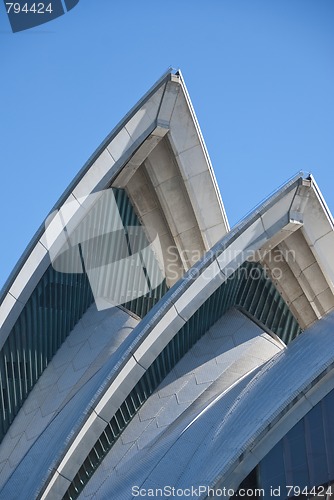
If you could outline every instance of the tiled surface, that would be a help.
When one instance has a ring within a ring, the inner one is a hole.
[[[188,410],[153,443],[137,453],[133,460],[123,461],[123,466],[119,465],[116,474],[111,474],[101,485],[94,497],[100,499],[114,498],[128,500],[134,497],[131,493],[131,486],[138,485],[144,489],[174,485],[175,489],[196,488],[200,485],[222,485],[226,488],[237,488],[247,472],[253,469],[260,459],[314,406],[334,387],[333,373],[334,351],[333,336],[334,314],[332,313],[318,322],[300,336],[285,349],[270,359],[262,366],[240,379],[226,393],[222,386],[218,388],[216,400],[208,400],[200,413],[194,411],[195,402]],[[224,373],[213,385],[224,380]],[[326,375],[326,367],[331,369]]]
[[[248,372],[261,365],[280,350],[281,346],[239,311],[231,310],[220,319],[207,333],[183,358],[161,384],[155,393],[151,396],[128,426],[88,483],[79,498],[105,498],[101,493],[108,490],[109,481],[113,482],[113,477],[128,463],[129,467],[136,462],[136,452],[149,445],[166,431],[176,419],[184,414],[197,401],[200,407],[201,397],[208,393],[211,398],[214,393],[214,383],[219,380],[219,390],[225,390]]]
[[[100,312],[92,305],[74,329],[51,361],[27,399],[14,421],[0,446],[0,488],[4,485],[7,479],[23,458],[60,409],[78,389],[83,386],[86,382],[118,347],[136,325],[138,321],[123,311],[117,308],[106,310]]]

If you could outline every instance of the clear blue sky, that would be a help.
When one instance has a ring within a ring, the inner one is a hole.
[[[1,287],[29,241],[63,191],[88,158],[113,127],[170,65],[181,68],[196,111],[214,168],[231,225],[298,170],[312,171],[332,211],[334,205],[334,0],[170,0],[166,2],[151,1],[81,0],[79,4],[67,14],[45,25],[12,35],[3,3],[0,4],[0,75],[1,101],[0,116],[1,218],[0,283]]]

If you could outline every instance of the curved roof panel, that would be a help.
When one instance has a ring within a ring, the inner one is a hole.
[[[332,338],[334,319],[333,313],[318,322],[286,349],[277,354],[260,369],[243,377],[203,405],[187,421],[186,412],[151,444],[141,450],[117,469],[117,474],[109,474],[98,494],[107,497],[112,493],[120,499],[128,500],[136,496],[132,489],[134,485],[147,491],[153,491],[166,485],[173,485],[175,489],[186,490],[206,486],[198,498],[210,498],[208,488],[230,489],[235,491],[244,478],[276,443],[311,409],[334,387],[333,371],[334,365],[334,352]]]
[[[188,253],[197,252],[197,259],[217,241],[228,229],[228,223],[207,152],[181,73],[168,71],[125,117],[102,143],[73,181],[57,203],[52,212],[60,211],[64,226],[77,224],[97,198],[90,195],[111,186],[127,189],[130,198],[144,226],[152,227],[161,234],[162,240],[176,247],[179,267],[188,269],[194,261]],[[62,245],[63,228],[51,221],[48,226],[48,238],[46,237],[44,224],[39,229],[2,290],[0,301],[0,346],[3,344],[29,297],[50,263],[48,250],[57,249]],[[140,205],[144,188],[153,193],[153,201],[157,206],[156,210],[146,210]],[[204,199],[197,199],[198,192],[203,192]],[[182,207],[186,207],[186,213],[180,218]],[[156,167],[160,160],[163,164],[160,168]],[[166,226],[167,219],[167,226],[162,232],[161,225]],[[176,277],[183,275],[181,270]],[[144,174],[146,182],[141,181]]]
[[[270,248],[271,237],[277,242],[277,233],[280,241],[300,228],[300,223],[296,224],[290,220],[289,211],[303,181],[301,177],[290,182],[268,200],[260,209],[255,211],[241,226],[227,235],[169,291],[141,322],[128,339],[128,348],[111,374],[94,407],[94,412],[85,423],[85,433],[78,429],[72,439],[70,445],[60,461],[56,472],[50,476],[43,494],[45,498],[53,488],[65,477],[71,480],[78,460],[90,452],[91,436],[96,434],[99,422],[107,422],[144,374],[149,372],[158,356],[167,345],[186,324],[206,301],[239,267],[247,259]],[[215,317],[211,312],[211,318]]]

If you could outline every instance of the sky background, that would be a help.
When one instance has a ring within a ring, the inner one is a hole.
[[[4,5],[0,3],[0,162],[1,180],[0,215],[1,219],[0,282],[1,287],[32,237],[66,187],[106,136],[126,113],[170,66],[181,69],[191,97],[211,159],[231,226],[274,190],[299,170],[313,173],[333,213],[334,206],[334,0],[185,0],[153,1],[81,0],[75,8],[60,18],[36,28],[15,34],[11,32]]]

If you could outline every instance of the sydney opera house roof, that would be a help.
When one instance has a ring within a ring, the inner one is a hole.
[[[168,71],[110,133],[67,189],[32,240],[5,285],[0,298],[0,499],[127,499],[146,496],[157,498],[172,496],[197,498],[247,496],[318,498],[319,493],[330,494],[334,477],[334,432],[331,424],[334,407],[334,242],[333,219],[312,175],[296,174],[234,227],[230,229],[205,144],[180,71]]]

